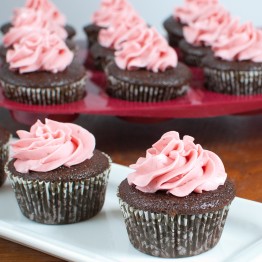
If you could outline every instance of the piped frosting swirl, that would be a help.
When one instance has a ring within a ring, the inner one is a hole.
[[[136,164],[129,166],[136,171],[128,175],[128,181],[130,185],[134,185],[139,190],[146,193],[154,193],[160,190],[171,194],[175,196],[182,197],[186,196],[193,192],[200,193],[204,191],[211,191],[217,189],[219,186],[224,184],[227,176],[224,166],[220,158],[214,153],[204,149],[198,144],[194,144],[194,137],[186,136],[181,140],[177,132],[172,131],[163,135],[160,140],[147,150],[146,157],[139,158]]]

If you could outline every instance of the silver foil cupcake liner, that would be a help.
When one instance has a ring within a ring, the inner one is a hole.
[[[69,103],[74,102],[80,100],[84,97],[85,93],[86,79],[86,75],[85,77],[76,82],[69,85],[65,85],[60,87],[42,87],[34,88],[23,86],[16,86],[1,80],[0,82],[5,96],[9,99],[21,103],[35,105],[53,105]]]
[[[57,182],[33,181],[24,179],[20,177],[13,176],[8,169],[8,165],[5,166],[6,173],[11,181],[16,197],[18,204],[23,215],[31,220],[45,224],[67,224],[74,223],[89,219],[98,214],[101,210],[104,204],[106,191],[111,165],[111,159],[110,162],[110,167],[102,173],[90,178],[79,181],[61,182],[63,181]]]
[[[2,186],[3,185],[5,181],[7,176],[6,175],[4,168],[5,165],[8,160],[9,156],[9,141],[8,142],[0,146],[0,186]],[[11,139],[11,135],[10,138],[9,140]]]
[[[214,212],[202,214],[188,215],[176,215],[172,216],[162,213],[157,213],[135,209],[120,199],[120,205],[125,222],[129,239],[133,246],[140,251],[149,255],[166,258],[174,258],[194,256],[202,253],[214,247],[218,242],[221,236],[227,216],[230,204],[222,209]]]
[[[207,89],[215,92],[228,94],[241,95],[251,95],[262,94],[262,71],[241,71],[229,70],[227,71],[223,70],[219,70],[205,67],[204,70],[205,81],[205,85]]]
[[[111,75],[107,75],[107,92],[110,96],[121,99],[129,101],[144,102],[159,102],[174,99],[183,95],[188,91],[190,85],[184,85],[179,87],[173,86],[166,87],[148,86],[144,86],[136,84],[132,84],[118,79]]]

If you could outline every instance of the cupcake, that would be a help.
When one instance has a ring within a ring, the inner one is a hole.
[[[203,62],[205,81],[205,86],[210,90],[216,92],[237,95],[249,95],[262,94],[262,31],[257,29],[250,22],[240,25],[237,21],[229,26],[226,34],[221,35],[219,39],[212,46],[213,53],[204,58]]]
[[[190,70],[185,65],[177,62],[177,56],[174,50],[170,47],[165,39],[153,28],[149,28],[142,25],[135,28],[124,43],[122,43],[120,50],[115,52],[115,60],[106,66],[105,71],[107,78],[107,91],[110,96],[121,99],[130,101],[149,102],[156,102],[169,100],[185,94],[188,89],[191,76]]]
[[[11,28],[19,23],[24,20],[28,20],[28,14],[30,14],[30,12],[42,12],[45,18],[45,21],[49,23],[52,28],[57,28],[62,27],[66,31],[62,33],[64,34],[66,38],[71,39],[75,36],[76,32],[74,28],[70,25],[66,25],[66,18],[51,1],[47,0],[27,0],[27,1],[24,7],[18,8],[14,10],[14,14],[11,22],[9,23],[4,24],[1,28],[2,33],[4,34],[8,33]],[[58,30],[61,31],[61,29]]]
[[[49,105],[69,103],[82,99],[85,94],[86,72],[83,66],[73,60],[73,54],[68,48],[64,41],[56,34],[44,29],[39,29],[27,34],[21,39],[21,41],[8,50],[6,57],[6,62],[0,69],[0,82],[5,95],[8,99],[27,104],[42,105]]]
[[[46,119],[45,124],[38,121],[32,126],[29,132],[25,131],[17,131],[19,140],[12,145],[13,153],[12,160],[6,164],[5,169],[14,190],[18,204],[23,215],[31,220],[41,223],[48,224],[65,224],[74,223],[89,219],[97,214],[103,207],[110,169],[111,161],[109,156],[95,149],[95,139],[93,135],[81,127],[70,123],[62,123]]]
[[[182,54],[182,58],[185,63],[190,66],[195,66],[200,67],[204,57],[211,52],[211,47],[213,44],[223,32],[225,30],[226,30],[231,21],[231,17],[228,11],[225,10],[222,6],[218,5],[213,5],[208,8],[193,22],[183,28],[183,31],[185,39],[180,41],[179,46]]]
[[[104,69],[107,63],[114,59],[114,51],[121,49],[121,44],[127,40],[132,31],[136,30],[136,26],[142,26],[146,27],[146,23],[135,11],[135,10],[130,7],[130,11],[123,13],[117,17],[115,19],[109,27],[105,29],[101,29],[98,34],[98,42],[92,45],[90,49],[90,55],[96,68],[100,69]]]
[[[218,0],[185,0],[183,6],[178,6],[180,7],[175,8],[173,15],[169,17],[164,21],[163,25],[168,34],[168,36],[169,44],[173,47],[178,47],[180,41],[184,39],[183,28],[185,26],[195,21],[204,10],[210,5],[216,5],[218,2]]]
[[[231,203],[235,196],[234,184],[227,177],[224,166],[220,158],[214,153],[203,149],[200,144],[195,144],[193,137],[185,136],[181,141],[177,132],[168,132],[148,150],[145,158],[139,158],[136,164],[130,166],[134,171],[119,186],[118,195],[130,242],[137,249],[142,252],[153,256],[169,258],[187,257],[197,255],[207,251],[214,247],[221,237]]]
[[[0,185],[1,187],[4,183],[6,179],[6,175],[4,171],[4,166],[8,159],[9,153],[9,148],[8,146],[11,135],[10,134],[8,131],[0,127]]]

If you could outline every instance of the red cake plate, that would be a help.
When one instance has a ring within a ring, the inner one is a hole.
[[[29,124],[36,119],[46,117],[51,115],[52,118],[70,120],[79,114],[102,115],[109,115],[132,119],[146,119],[144,120],[179,118],[202,118],[238,114],[257,114],[262,112],[262,95],[246,96],[240,96],[220,94],[206,90],[203,86],[203,77],[200,69],[192,68],[193,78],[192,85],[185,96],[170,101],[150,103],[131,102],[109,97],[105,91],[106,83],[105,77],[103,73],[98,71],[87,69],[88,80],[86,87],[86,94],[85,98],[77,102],[62,105],[48,106],[44,106],[28,105],[19,103],[6,99],[1,90],[0,93],[0,107],[9,109],[14,117],[19,121]],[[86,54],[82,45],[81,49],[78,53],[79,60],[84,61]]]

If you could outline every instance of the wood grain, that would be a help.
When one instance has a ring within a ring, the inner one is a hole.
[[[144,123],[149,121],[145,119],[139,120],[133,119],[128,121],[110,116],[91,116],[85,115],[78,118],[75,122],[86,128],[95,135],[97,142],[97,148],[109,154],[112,158],[114,162],[124,165],[129,165],[137,160],[138,157],[144,155],[146,149],[152,145],[163,133],[172,130],[178,131],[182,136],[187,134],[195,137],[197,143],[199,143],[205,148],[216,152],[222,159],[224,163],[229,177],[235,182],[237,189],[237,196],[256,201],[262,202],[262,119],[262,115],[236,116],[232,116],[202,119],[176,119],[161,121],[154,123]],[[0,247],[1,261],[62,261],[42,253],[2,239],[0,239]],[[17,129],[29,127],[18,123],[12,120],[8,111],[0,108],[0,125],[8,129],[14,134]]]

